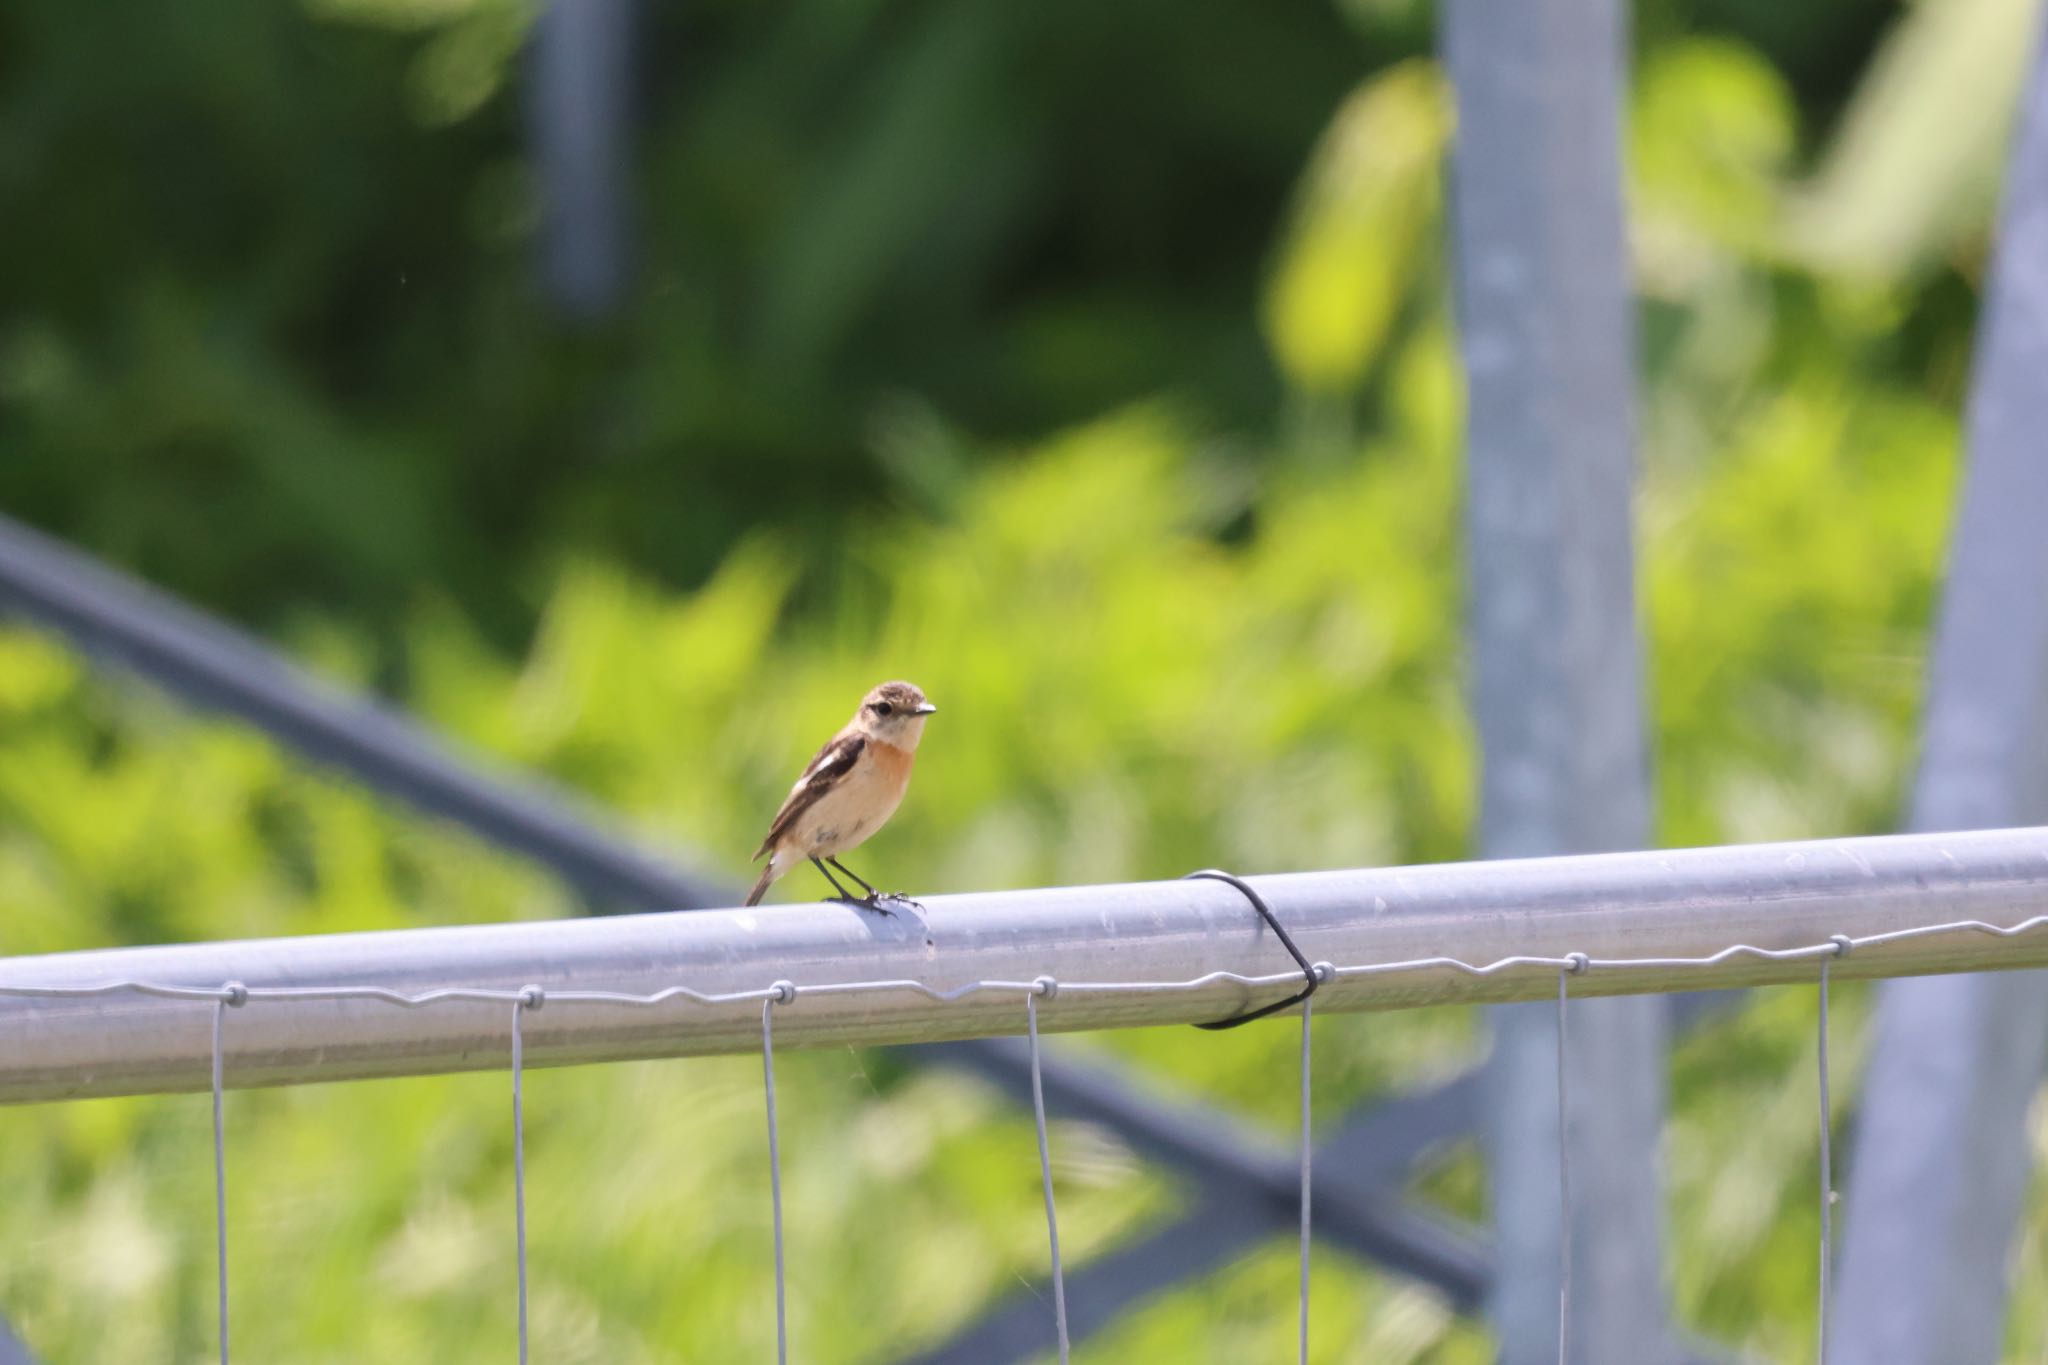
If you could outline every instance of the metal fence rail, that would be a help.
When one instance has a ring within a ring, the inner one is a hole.
[[[486,1069],[509,1063],[506,1003],[531,1007],[523,1041],[528,1067],[757,1049],[763,1002],[775,1002],[777,1038],[786,1045],[931,1041],[1018,1033],[1031,996],[1048,1031],[1214,1020],[1300,986],[1302,975],[1234,889],[1205,880],[944,897],[890,915],[834,904],[110,950],[0,961],[0,1034],[19,1041],[0,1055],[0,1101],[208,1089],[213,1071],[212,1002],[238,1006],[222,1055],[230,1085],[247,1086]],[[1317,1009],[1339,1011],[1556,997],[1562,972],[1578,997],[1816,980],[1823,958],[1842,979],[2048,965],[2048,827],[1272,876],[1255,883],[1322,977]]]

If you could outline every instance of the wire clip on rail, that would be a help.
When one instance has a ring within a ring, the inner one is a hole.
[[[1226,1030],[1272,1015],[1308,1000],[1325,980],[1336,973],[1328,964],[1311,964],[1259,894],[1243,879],[1229,872],[1216,869],[1206,869],[1187,874],[1187,879],[1209,879],[1226,883],[1240,892],[1270,927],[1305,975],[1306,985],[1304,989],[1291,996],[1225,1019],[1195,1024],[1197,1028],[1210,1031]]]

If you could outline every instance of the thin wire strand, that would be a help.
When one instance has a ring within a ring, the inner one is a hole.
[[[217,1311],[219,1356],[221,1365],[229,1365],[230,1349],[227,1230],[226,1214],[223,1103],[223,1016],[228,1001],[218,996],[213,1002],[211,1026],[211,1088],[217,1255]]]
[[[1514,971],[1569,970],[1575,973],[1637,970],[1679,971],[1716,968],[1740,957],[1783,964],[1837,956],[1848,949],[1890,945],[1935,936],[1970,933],[2009,939],[2048,929],[2048,913],[2005,927],[1978,920],[1951,921],[1855,937],[1838,934],[1823,942],[1773,950],[1739,942],[1707,955],[1681,957],[1595,958],[1577,952],[1565,956],[1513,955],[1482,964],[1441,956],[1339,966],[1315,964],[1325,979],[1357,979],[1441,970],[1484,979]],[[0,998],[77,999],[128,993],[179,1000],[278,1001],[373,1000],[408,1009],[458,1002],[516,1002],[531,991],[478,987],[441,987],[415,992],[374,985],[212,986],[124,978],[72,984],[0,984]],[[711,993],[675,983],[647,993],[590,989],[566,990],[546,996],[550,1003],[649,1008],[680,1000],[711,1007],[790,999],[796,987],[781,981],[770,987]],[[908,977],[828,982],[802,987],[806,994],[829,995],[903,993],[948,1005],[984,993],[1026,993],[1036,989],[1034,982],[983,978],[942,989]],[[1185,994],[1224,984],[1258,989],[1300,980],[1295,970],[1255,975],[1220,969],[1183,980],[1061,981],[1061,994]]]
[[[1557,1102],[1560,1204],[1560,1270],[1558,1348],[1558,1365],[1567,1365],[1572,1287],[1572,1203],[1570,1191],[1570,1176],[1567,1073],[1567,983],[1572,970],[1569,965],[1560,969],[1558,976],[1556,1041],[1557,1059]]]
[[[1831,1283],[1832,1235],[1831,1113],[1829,1069],[1829,995],[1831,958],[1821,958],[1818,1003],[1818,1082],[1820,1193],[1820,1221],[1817,1356],[1818,1365],[1827,1365],[1827,1333]]]
[[[1300,1278],[1299,1357],[1301,1365],[1307,1365],[1309,1345],[1312,1135],[1311,1124],[1311,1025],[1313,1002],[1311,997],[1302,1000],[1301,1031],[1300,1198]]]
[[[776,1090],[773,1061],[772,1012],[777,998],[770,996],[762,1004],[762,1042],[773,1221],[777,1351],[777,1365],[787,1365],[786,1297],[782,1197],[780,1178]]]
[[[1026,996],[1031,1087],[1050,1249],[1050,1259],[1059,1359],[1063,1365],[1069,1360],[1069,1333],[1052,1173],[1050,1168],[1046,1113],[1043,1092],[1036,1004],[1038,996],[1036,992]]]
[[[511,1027],[511,1072],[512,1092],[517,1280],[517,1316],[518,1358],[521,1365],[527,1365],[529,1350],[528,1315],[528,1274],[523,1146],[523,1015],[528,1005],[523,993],[513,1007]]]

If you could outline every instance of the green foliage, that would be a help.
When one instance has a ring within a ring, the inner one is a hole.
[[[1466,853],[1475,785],[1461,674],[1459,390],[1441,257],[1445,96],[1420,7],[937,3],[686,7],[650,39],[691,59],[653,82],[640,145],[647,286],[609,328],[566,333],[526,294],[534,200],[506,87],[528,10],[511,0],[322,0],[299,11],[230,0],[113,9],[28,0],[0,11],[0,180],[15,248],[0,265],[0,501],[266,625],[337,677],[382,683],[493,759],[541,770],[617,809],[644,838],[733,881],[793,771],[874,680],[908,675],[941,702],[904,812],[854,863],[876,879],[928,891],[1453,858]],[[1964,265],[1907,256],[1848,277],[1817,256],[1799,172],[1873,36],[1869,7],[1728,4],[1695,6],[1723,35],[1683,39],[1649,6],[1631,136],[1631,224],[1644,307],[1642,575],[1661,839],[1680,844],[1886,829],[1909,769],[1928,618],[1955,475],[1956,409],[1970,326],[1969,224],[1922,226]],[[0,635],[0,952],[562,915],[575,908],[550,879],[20,633]],[[469,1359],[510,1349],[509,1159],[503,1078],[486,1076],[235,1095],[228,1106],[238,1352],[262,1360]],[[550,1361],[760,1360],[773,1329],[757,1070],[739,1059],[540,1073],[527,1092],[536,1347]],[[967,1079],[908,1070],[890,1054],[819,1051],[781,1064],[795,1339],[804,1360],[867,1361],[945,1335],[1043,1259],[1029,1121]],[[27,1253],[0,1263],[0,1305],[50,1359],[200,1359],[210,1350],[212,1286],[205,1102],[167,1098],[0,1112],[0,1192]],[[1667,1144],[1674,1300],[1687,1327],[1775,1360],[1811,1351],[1810,995],[1772,992],[1679,1050]],[[1276,1243],[1131,1317],[1080,1358],[1237,1361],[1278,1356],[1292,1337],[1291,1254]],[[1421,1292],[1325,1251],[1316,1264],[1319,1360],[1452,1364],[1486,1358],[1485,1334]],[[1479,1040],[1461,1011],[1318,1021],[1318,1116],[1471,1063]],[[1294,1072],[1285,1028],[1209,1037],[1157,1030],[1080,1041],[1283,1132]],[[1100,1130],[1057,1124],[1052,1137],[1070,1265],[1138,1232],[1186,1196]],[[1417,1180],[1417,1194],[1469,1215],[1485,1204],[1478,1164],[1455,1150]],[[1851,1098],[1864,1001],[1841,992],[1837,1103]],[[2038,1356],[2048,1321],[2023,1301],[2011,1326],[2014,1358]]]
[[[555,774],[630,812],[653,839],[683,830],[732,877],[791,771],[869,680],[902,672],[941,700],[910,803],[857,864],[885,880],[933,890],[1175,874],[1203,861],[1259,870],[1456,856],[1472,798],[1457,675],[1455,393],[1445,333],[1430,325],[1393,362],[1407,415],[1344,471],[1275,479],[1259,490],[1251,529],[1220,542],[1248,492],[1167,408],[1130,409],[991,466],[939,518],[902,517],[854,536],[848,584],[827,610],[789,616],[787,558],[757,540],[696,594],[675,599],[597,563],[565,575],[525,663],[510,668],[442,609],[423,614],[409,661],[419,707],[481,748]],[[1796,543],[1837,532],[1857,564],[1886,559],[1905,508],[1937,523],[1949,428],[1892,421],[1888,449],[1766,405],[1748,446],[1689,473],[1666,471],[1652,495],[1650,556],[1667,825],[1701,840],[1745,834],[1765,815],[1835,828],[1880,825],[1909,753],[1911,684],[1863,676],[1845,641],[1918,651],[1932,553],[1859,576]],[[564,913],[547,880],[288,762],[234,727],[182,719],[146,696],[92,682],[52,646],[15,635],[0,660],[9,949]],[[486,1351],[509,1330],[503,1079],[468,1078],[237,1096],[229,1103],[240,1346],[256,1358],[356,1359]],[[757,1359],[770,1326],[756,1072],[743,1059],[539,1074],[529,1089],[536,1326],[550,1359]],[[788,1058],[783,1087],[797,1342],[809,1359],[861,1360],[941,1334],[1039,1263],[1028,1121],[969,1082],[828,1051]],[[0,1290],[30,1336],[58,1357],[197,1357],[209,1331],[204,1104],[164,1100],[87,1103],[0,1115],[0,1188],[49,1254],[17,1260]],[[1680,1056],[1671,1144],[1678,1302],[1702,1329],[1795,1359],[1806,1328],[1811,1146],[1799,1045],[1811,1032],[1804,994],[1774,994]],[[1287,1256],[1277,1247],[1138,1317],[1095,1349],[1101,1358],[1243,1359],[1288,1334]],[[1318,1333],[1333,1359],[1475,1361],[1484,1342],[1427,1298],[1331,1255],[1322,1266]],[[1442,1012],[1318,1024],[1320,1113],[1470,1061],[1468,1020]],[[1284,1029],[1213,1039],[1164,1030],[1095,1040],[1264,1123],[1289,1105]],[[1174,1206],[1176,1193],[1102,1132],[1057,1129],[1067,1236],[1075,1262]]]
[[[1250,7],[1224,0],[1068,0],[652,5],[640,36],[632,217],[640,260],[619,315],[600,327],[566,327],[532,293],[540,189],[527,160],[517,75],[532,0],[16,1],[0,12],[0,300],[0,506],[89,544],[182,593],[269,627],[342,617],[389,653],[429,582],[502,648],[520,649],[563,561],[596,557],[670,584],[700,584],[746,527],[778,526],[808,581],[831,582],[840,525],[887,509],[902,490],[877,433],[910,400],[1002,441],[1024,441],[1162,393],[1223,430],[1262,429],[1275,409],[1305,409],[1311,451],[1343,450],[1383,394],[1370,380],[1422,272],[1398,269],[1434,225],[1428,170],[1445,121],[1414,96],[1435,79],[1420,66],[1366,98],[1359,77],[1430,51],[1432,16],[1411,0]],[[1772,136],[1797,149],[1816,145],[1886,18],[1869,0],[1797,7],[1711,0],[1643,9],[1644,76],[1671,66],[1679,18],[1723,35],[1744,80],[1783,88]],[[1859,188],[1915,152],[1923,118],[1856,136],[1853,175],[1822,187],[1816,222],[1869,222]],[[1997,130],[2004,97],[1966,70],[1960,90],[1923,76],[1912,88],[1976,130]],[[1750,114],[1737,90],[1699,130],[1744,158]],[[1960,29],[1969,45],[2022,50],[1993,4]],[[1919,245],[1910,314],[1955,292]],[[1981,199],[1962,195],[1937,244],[1965,248],[1981,224]],[[1739,41],[1747,36],[1798,74],[1787,87]],[[1940,338],[1968,334],[1953,308],[1932,318]],[[1922,377],[1906,364],[1886,376],[1910,392]],[[1996,145],[1979,131],[1969,165]]]
[[[783,7],[718,2],[648,9],[635,130],[636,283],[617,317],[593,329],[566,328],[531,291],[538,197],[511,78],[533,6],[522,0],[196,0],[176,6],[24,0],[0,14],[0,195],[11,233],[0,267],[0,504],[88,542],[187,594],[271,624],[314,610],[396,637],[422,581],[433,581],[502,645],[522,641],[562,559],[595,554],[686,583],[708,576],[742,525],[776,523],[818,537],[888,501],[866,432],[892,396],[911,391],[990,431],[1035,433],[1168,388],[1202,393],[1221,416],[1256,417],[1275,397],[1249,308],[1271,222],[1331,104],[1398,39],[1314,5],[1251,11],[1228,0],[838,3]]]

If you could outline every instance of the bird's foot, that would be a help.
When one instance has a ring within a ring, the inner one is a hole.
[[[866,902],[869,906],[886,914],[894,914],[887,906],[894,905],[922,912],[924,908],[921,903],[903,892],[881,892],[877,891],[870,894]]]

